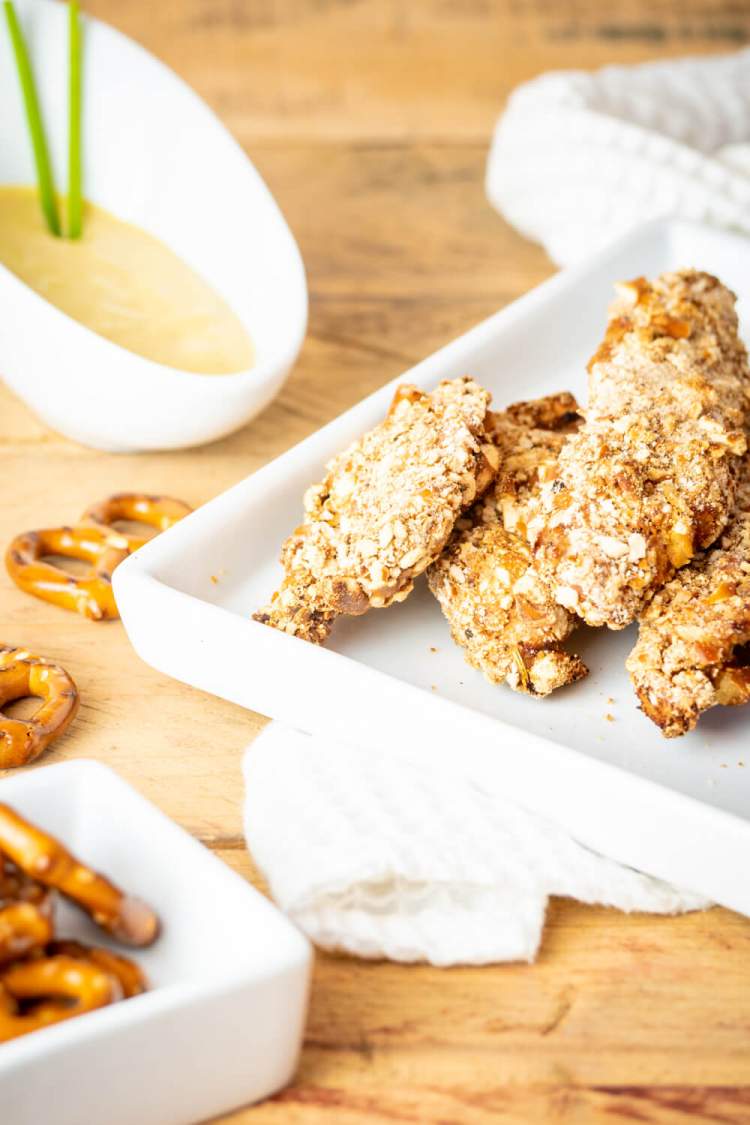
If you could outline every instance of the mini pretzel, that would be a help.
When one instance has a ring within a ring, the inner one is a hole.
[[[41,599],[79,613],[92,620],[111,620],[119,617],[111,586],[111,573],[130,553],[126,538],[94,525],[36,530],[19,535],[11,543],[6,554],[6,566],[11,577],[19,588]],[[51,563],[42,560],[49,555],[59,555],[91,563],[91,575],[74,576]]]
[[[44,949],[53,937],[53,924],[48,899],[40,906],[27,902],[12,903],[0,910],[0,966]]]
[[[17,963],[0,973],[0,1042],[10,1040],[30,1032],[107,1005],[123,998],[123,990],[118,978],[111,975],[95,964],[77,958],[58,955]]]
[[[168,529],[191,512],[192,508],[183,501],[165,496],[134,493],[118,493],[88,508],[83,514],[82,521],[105,527],[112,527],[116,521],[128,521],[145,523],[155,528],[157,533]],[[131,553],[143,545],[150,537],[117,531],[127,540]]]
[[[122,988],[124,998],[130,998],[147,990],[148,985],[145,975],[137,964],[129,959],[108,949],[87,946],[72,940],[52,941],[47,948],[47,955],[63,955],[92,963],[118,980]]]
[[[0,804],[0,851],[29,876],[45,886],[58,890],[87,912],[96,923],[123,943],[134,946],[147,946],[158,937],[159,921],[154,912],[138,899],[128,896],[103,876],[85,866],[55,839],[29,823],[7,805]]]
[[[38,903],[49,892],[36,881],[31,879],[14,864],[0,855],[0,908],[18,901]]]
[[[46,747],[66,730],[78,710],[79,698],[75,683],[63,668],[41,657],[34,656],[22,649],[0,646],[0,768],[23,766],[38,757]],[[6,704],[27,696],[35,696],[43,701],[30,718],[24,720],[11,718],[1,713]]]
[[[0,856],[0,966],[22,957],[41,952],[53,937],[53,892],[27,876],[11,863]]]

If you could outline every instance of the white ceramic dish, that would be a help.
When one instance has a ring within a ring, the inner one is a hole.
[[[321,476],[323,462],[383,416],[397,380],[193,515],[125,562],[114,574],[115,594],[133,645],[146,661],[179,679],[299,727],[358,743],[369,751],[407,757],[429,767],[436,760],[451,762],[487,789],[495,787],[567,827],[578,839],[623,861],[750,913],[750,883],[742,857],[750,845],[750,709],[718,709],[706,715],[694,735],[668,743],[637,709],[623,666],[635,632],[582,632],[575,641],[592,669],[589,679],[540,702],[490,684],[468,666],[450,640],[447,625],[424,584],[401,606],[338,622],[328,648],[318,648],[248,620],[249,612],[263,603],[281,576],[277,560],[280,542],[300,520],[302,490]],[[493,390],[497,406],[564,387],[585,399],[585,362],[601,338],[614,280],[691,264],[716,272],[741,295],[741,313],[750,310],[750,245],[741,238],[689,225],[664,223],[645,227],[581,266],[565,271],[417,366],[403,377],[429,389],[441,379],[469,372]]]
[[[152,989],[144,995],[0,1045],[0,1118],[4,1125],[189,1125],[268,1095],[289,1081],[295,1068],[304,1022],[310,961],[309,944],[269,902],[108,769],[85,760],[20,772],[0,781],[0,798],[64,841],[84,859],[159,909],[165,929],[153,948],[133,953],[150,978]],[[62,903],[59,932],[102,945],[101,933],[78,911]]]
[[[0,373],[7,383],[49,426],[84,444],[113,451],[176,448],[210,441],[238,428],[264,407],[278,390],[297,356],[306,329],[307,297],[304,270],[296,244],[274,200],[247,157],[206,105],[170,70],[127,37],[88,17],[84,27],[83,120],[85,193],[89,199],[160,238],[225,297],[248,330],[256,350],[256,362],[249,371],[218,377],[178,371],[138,356],[96,335],[46,302],[0,264]],[[67,10],[54,0],[16,0],[31,54],[58,188],[66,183],[67,109]],[[36,182],[9,38],[0,34],[0,104],[2,108],[0,184]]]

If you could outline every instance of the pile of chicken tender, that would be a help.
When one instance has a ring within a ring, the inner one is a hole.
[[[692,730],[703,712],[717,705],[741,705],[750,699],[750,368],[738,331],[735,295],[716,278],[692,268],[618,284],[603,341],[588,364],[588,402],[584,408],[566,391],[492,411],[489,392],[468,376],[443,382],[430,394],[410,385],[399,386],[386,419],[329,462],[325,478],[305,492],[303,521],[282,546],[283,581],[254,619],[308,642],[324,644],[341,615],[357,615],[403,601],[423,574],[469,664],[491,681],[540,699],[581,679],[589,672],[574,648],[579,624],[618,630],[638,621],[638,637],[625,663],[641,709],[670,738]]]

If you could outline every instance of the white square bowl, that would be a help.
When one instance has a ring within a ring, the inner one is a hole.
[[[91,761],[77,761],[15,774],[0,781],[0,799],[65,842],[79,857],[155,907],[162,918],[163,932],[151,949],[131,951],[147,973],[152,989],[142,995],[0,1045],[0,1121],[11,1125],[188,1125],[269,1095],[289,1081],[296,1065],[304,1023],[311,956],[308,942],[265,898],[107,768]],[[58,933],[100,945],[109,944],[81,912],[60,903]]]
[[[265,602],[282,575],[277,560],[281,542],[300,521],[304,488],[322,477],[324,462],[384,416],[395,386],[404,379],[429,390],[440,380],[470,373],[493,392],[495,406],[565,388],[586,400],[585,364],[602,337],[614,281],[691,265],[717,274],[739,294],[741,315],[750,312],[750,243],[738,236],[683,223],[660,222],[643,227],[583,264],[561,273],[420,364],[133,555],[113,574],[116,598],[131,641],[143,659],[167,674],[307,731],[329,735],[371,752],[407,758],[429,771],[435,761],[451,765],[488,791],[497,790],[560,824],[582,842],[621,861],[750,914],[750,879],[741,858],[750,846],[750,708],[717,708],[703,717],[695,733],[669,743],[639,711],[623,665],[635,631],[579,630],[573,641],[592,671],[587,679],[540,702],[491,684],[467,666],[423,580],[404,604],[338,622],[325,650],[251,621],[250,613]]]

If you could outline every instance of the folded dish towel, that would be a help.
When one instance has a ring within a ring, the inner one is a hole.
[[[548,896],[562,895],[624,909],[671,913],[708,905],[703,901],[589,851],[549,822],[476,787],[457,774],[435,769],[427,777],[413,766],[272,724],[247,751],[245,825],[248,844],[279,905],[321,946],[365,956],[443,965],[533,959],[538,950]],[[489,160],[486,186],[491,200],[519,230],[542,243],[556,262],[570,263],[648,219],[665,213],[750,231],[750,49],[731,56],[543,76],[517,90],[498,124]]]
[[[488,162],[486,187],[490,200],[519,231],[542,244],[555,262],[565,265],[586,256],[621,233],[649,219],[667,214],[750,232],[750,48],[731,55],[654,63],[631,67],[609,67],[593,73],[577,71],[546,74],[517,88],[498,122]]]
[[[674,913],[708,905],[704,900],[604,858],[573,841],[564,831],[513,804],[489,795],[452,771],[433,769],[428,776],[409,763],[343,746],[272,722],[246,751],[243,767],[246,785],[245,829],[248,846],[280,907],[320,946],[366,957],[384,957],[402,962],[425,961],[440,966],[534,959],[539,946],[548,896],[561,895],[628,910]]]

